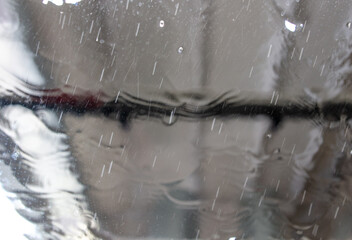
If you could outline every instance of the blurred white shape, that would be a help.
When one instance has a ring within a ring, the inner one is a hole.
[[[65,3],[68,4],[76,4],[82,1],[83,0],[66,0]]]
[[[48,206],[52,226],[60,232],[64,232],[69,237],[63,239],[94,239],[93,235],[90,231],[90,227],[94,225],[93,214],[89,211],[84,194],[83,195],[84,186],[79,182],[77,174],[71,170],[72,157],[67,144],[67,135],[53,131],[46,126],[43,122],[48,122],[55,121],[56,116],[50,116],[50,111],[38,118],[32,110],[19,106],[12,106],[1,109],[0,114],[0,130],[12,139],[21,151],[23,164],[27,165],[32,175],[38,180],[34,183],[26,185],[27,189],[34,195],[43,193],[50,197],[47,198]],[[18,239],[16,238],[6,238],[9,239]],[[54,235],[54,232],[49,233]],[[13,226],[19,226],[15,224]]]
[[[48,4],[48,2],[50,2],[58,6],[64,5],[63,4],[63,0],[43,0],[42,4],[43,3],[44,4]]]
[[[296,25],[295,24],[290,22],[287,20],[285,20],[285,26],[289,31],[294,32],[296,31]]]
[[[19,240],[24,239],[22,240],[29,239],[25,235],[33,236],[36,231],[35,225],[31,223],[21,216],[15,209],[14,205],[8,197],[9,194],[3,189],[0,184],[0,211],[2,215],[0,219],[0,226],[6,226],[1,228],[1,234],[3,239],[14,239]]]
[[[44,83],[44,80],[39,71],[34,61],[34,54],[31,52],[29,50],[23,41],[23,35],[19,27],[19,20],[18,15],[15,11],[12,1],[0,1],[0,50],[1,54],[0,59],[0,67],[4,70],[17,78],[35,85],[39,85]],[[0,79],[4,77],[3,75],[0,75]]]
[[[48,4],[50,2],[58,6],[62,6],[64,3],[64,1],[62,0],[43,0],[42,3],[44,4]],[[76,4],[82,1],[80,0],[66,0],[65,3],[68,4]]]
[[[33,54],[29,51],[23,42],[18,39],[3,39],[0,35],[0,52],[2,53],[0,57],[0,67],[22,80],[35,85],[40,85],[44,83],[44,80],[36,66],[33,58]]]

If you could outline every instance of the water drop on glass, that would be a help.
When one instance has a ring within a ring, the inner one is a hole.
[[[287,20],[285,20],[285,25],[286,29],[287,29],[292,32],[295,32],[297,28],[296,24],[293,23]]]
[[[346,25],[348,29],[349,28],[350,29],[352,25],[352,22],[348,22]]]
[[[178,48],[178,53],[181,54],[183,53],[184,49],[182,46]]]
[[[165,24],[164,20],[160,20],[159,25],[162,29],[165,25]]]
[[[11,157],[13,160],[17,160],[19,156],[19,152],[15,150],[11,155]]]
[[[170,112],[172,113],[169,115],[165,115],[162,119],[163,124],[167,125],[165,126],[170,126],[174,124],[174,122],[175,124],[177,120],[177,116],[174,116],[174,112]]]

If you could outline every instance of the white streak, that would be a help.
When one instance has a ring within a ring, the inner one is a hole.
[[[137,37],[139,32],[140,24],[139,22],[137,25],[137,27],[135,35]]]
[[[178,12],[179,7],[179,3],[177,3],[176,6],[175,14],[174,15],[176,16]]]

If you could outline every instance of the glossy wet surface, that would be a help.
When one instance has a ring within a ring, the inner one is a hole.
[[[276,239],[351,239],[351,170],[352,150],[350,77],[351,73],[351,6],[349,1],[328,1],[316,2],[300,0],[274,1],[150,1],[46,1],[0,0],[0,140],[0,211],[4,213],[0,220],[1,226],[8,226],[1,233],[4,239]]]

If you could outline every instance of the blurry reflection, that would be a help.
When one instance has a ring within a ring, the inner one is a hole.
[[[0,0],[0,176],[0,210],[7,215],[0,220],[1,226],[9,226],[0,233],[7,239],[278,239],[347,239],[351,237],[350,223],[352,134],[351,130],[352,102],[350,91],[351,63],[351,6],[348,0],[319,2],[291,0],[265,2],[257,0],[229,1],[225,0],[165,1],[82,1]]]

